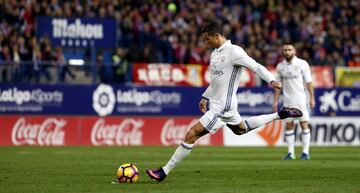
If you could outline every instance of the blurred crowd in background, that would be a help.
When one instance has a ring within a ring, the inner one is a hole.
[[[240,1],[230,0],[221,1],[193,0],[176,1],[172,0],[73,0],[69,1],[49,0],[0,0],[0,66],[6,63],[12,63],[11,73],[2,68],[1,81],[27,81],[37,79],[41,76],[51,79],[42,62],[50,61],[58,67],[58,80],[63,81],[67,73],[71,77],[76,76],[66,67],[67,60],[64,48],[52,46],[48,38],[35,38],[36,16],[104,18],[112,18],[117,21],[118,35],[117,47],[110,51],[112,56],[106,58],[102,55],[110,50],[98,51],[96,59],[96,65],[112,61],[116,64],[149,63],[209,64],[210,51],[203,42],[199,34],[200,26],[208,19],[217,19],[223,26],[225,36],[234,43],[244,48],[248,54],[262,64],[268,66],[277,64],[282,58],[282,42],[291,41],[296,43],[298,56],[305,59],[312,65],[349,66],[360,66],[360,0],[335,0],[331,1],[321,0],[291,0],[287,1],[277,0],[244,0]],[[20,62],[27,62],[31,64],[24,68],[19,67]],[[89,55],[85,54],[84,59],[89,61]],[[121,73],[127,70],[122,69]]]

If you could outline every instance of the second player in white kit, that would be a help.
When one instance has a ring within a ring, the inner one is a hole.
[[[283,158],[286,160],[291,160],[295,159],[294,148],[295,139],[294,126],[294,121],[297,119],[299,120],[302,130],[303,152],[301,156],[301,160],[306,160],[310,159],[309,153],[310,139],[311,134],[309,129],[308,122],[310,119],[308,108],[308,103],[312,109],[315,105],[314,94],[314,89],[312,81],[311,73],[309,64],[304,60],[297,57],[294,45],[291,43],[286,43],[283,47],[283,53],[285,60],[278,64],[276,69],[277,75],[278,80],[280,80],[283,86],[282,90],[283,92],[283,99],[285,107],[294,107],[299,109],[303,112],[303,116],[299,118],[291,118],[285,119],[286,125],[285,137],[288,145],[288,154]],[[277,111],[278,105],[278,99],[280,95],[280,90],[276,89],[274,99],[274,111]],[[305,86],[305,84],[309,94],[309,101],[307,96]]]

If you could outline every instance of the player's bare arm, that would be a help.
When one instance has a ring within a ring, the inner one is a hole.
[[[273,107],[273,111],[276,112],[278,111],[278,102],[281,92],[281,88],[279,89],[280,88],[275,88],[274,91],[274,98]]]
[[[310,96],[310,100],[309,103],[311,108],[314,108],[315,106],[314,90],[314,87],[313,82],[308,82],[310,83],[306,83],[307,88]]]
[[[202,113],[206,113],[207,109],[207,105],[209,100],[209,98],[208,98],[211,92],[211,86],[209,85],[205,91],[202,96],[202,98],[199,103],[199,108]]]
[[[278,90],[282,88],[282,84],[279,82],[274,80],[270,82],[270,84],[273,88],[278,89]]]
[[[207,109],[207,107],[208,99],[202,98],[199,103],[199,108],[202,113],[206,113]]]

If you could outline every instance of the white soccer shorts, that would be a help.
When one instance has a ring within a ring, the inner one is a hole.
[[[297,120],[301,122],[306,122],[304,121],[308,122],[310,119],[309,111],[307,105],[305,104],[301,104],[289,105],[285,104],[284,107],[298,108],[298,109],[302,111],[303,115],[302,117],[294,118],[290,118],[284,119],[284,122],[291,122]]]
[[[228,124],[237,125],[241,123],[242,119],[239,113],[235,110],[229,111],[225,113],[221,113],[223,112],[218,110],[212,109],[211,109],[205,113],[199,120],[200,122],[205,128],[207,130],[212,134],[217,133],[218,129],[222,128]]]

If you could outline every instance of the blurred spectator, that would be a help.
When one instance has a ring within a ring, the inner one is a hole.
[[[65,80],[67,73],[73,79],[75,78],[75,74],[70,70],[69,65],[65,59],[64,54],[63,56],[62,48],[60,47],[56,47],[54,56],[55,62],[58,68],[58,81],[61,83],[63,83]]]
[[[115,74],[113,80],[114,81],[119,83],[123,83],[126,81],[126,77],[128,66],[128,62],[126,56],[126,52],[123,48],[119,47],[118,47],[112,57],[113,66],[112,69],[114,70],[112,70]]]
[[[11,74],[11,81],[14,82],[20,82],[21,78],[20,69],[20,62],[21,62],[19,50],[17,45],[15,43],[12,47],[12,57]]]
[[[52,79],[50,74],[49,69],[52,65],[53,60],[54,62],[54,57],[52,51],[52,49],[50,45],[43,45],[45,46],[43,50],[40,45],[41,59],[40,63],[36,63],[36,64],[40,64],[38,73],[36,73],[35,81],[38,83],[40,82],[42,76],[44,76],[49,83]],[[37,61],[37,56],[40,54],[35,52],[37,52],[37,51],[34,52]]]
[[[7,45],[3,45],[1,50],[0,57],[1,73],[2,81],[4,82],[8,82],[10,81],[10,77],[11,65],[13,61],[12,62],[12,58],[9,47]]]
[[[332,55],[333,61],[330,63],[329,64],[335,67],[338,66],[345,66],[345,59],[344,61],[343,57],[340,56],[338,52],[333,52]]]
[[[94,77],[95,77],[95,82],[99,82],[98,81],[102,82],[106,82],[107,81],[107,77],[105,75],[105,68],[103,52],[102,51],[98,51],[100,52],[97,52],[96,57],[96,64],[95,69],[96,69],[95,73],[96,73]]]

